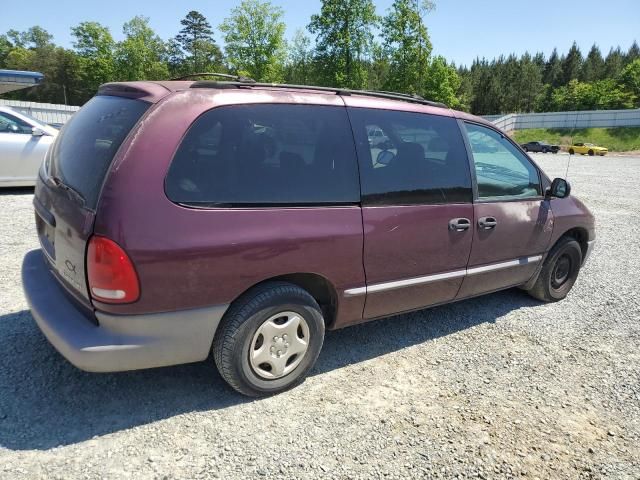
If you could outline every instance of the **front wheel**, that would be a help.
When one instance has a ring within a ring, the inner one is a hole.
[[[215,363],[221,375],[229,385],[242,394],[253,397],[266,396],[284,391],[301,383],[318,358],[324,340],[325,326],[321,310],[314,298],[304,289],[285,282],[268,282],[249,291],[233,304],[225,315],[214,338],[213,351]]]
[[[523,150],[528,153],[529,151],[528,147],[523,147]]]
[[[589,156],[594,156],[594,152],[593,150],[589,150],[588,153]]]
[[[576,280],[579,273],[582,261],[582,251],[578,242],[572,238],[568,237],[562,237],[551,250],[543,266],[535,283],[528,293],[536,299],[546,302],[555,302],[564,299],[572,288]]]

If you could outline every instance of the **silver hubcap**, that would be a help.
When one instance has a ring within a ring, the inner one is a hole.
[[[252,369],[259,376],[266,379],[275,379],[280,378],[288,374],[298,366],[307,352],[309,337],[309,328],[305,318],[295,312],[287,311],[272,316],[259,327],[253,337],[249,354],[249,358]]]

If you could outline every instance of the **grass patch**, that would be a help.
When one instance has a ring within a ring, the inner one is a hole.
[[[535,129],[519,130],[514,132],[513,137],[518,143],[525,143],[531,141],[546,141],[550,143],[565,146],[578,142],[591,143],[608,148],[611,151],[615,151],[622,152],[640,150],[640,127],[618,127],[614,128],[561,129]]]

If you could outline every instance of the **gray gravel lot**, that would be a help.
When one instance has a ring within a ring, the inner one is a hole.
[[[640,157],[607,157],[602,158],[574,157],[569,174],[574,193],[582,198],[597,216],[598,243],[568,300],[555,304],[543,305],[517,289],[329,333],[313,375],[295,390],[265,400],[249,401],[225,387],[212,362],[122,374],[88,374],[71,367],[46,341],[29,315],[20,285],[20,265],[23,254],[37,246],[31,202],[32,190],[0,191],[0,478],[22,479],[49,478],[391,478],[425,477],[536,478],[640,478],[640,222]],[[541,164],[551,176],[564,176],[568,155],[538,155]]]

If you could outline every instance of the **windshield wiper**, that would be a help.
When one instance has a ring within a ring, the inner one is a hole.
[[[83,195],[79,192],[73,188],[65,184],[59,177],[55,176],[51,176],[50,178],[56,186],[64,190],[71,199],[74,200],[82,206],[84,207],[86,205],[86,201]]]

